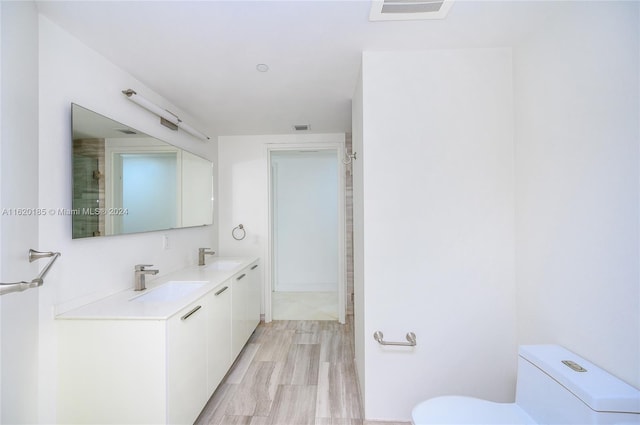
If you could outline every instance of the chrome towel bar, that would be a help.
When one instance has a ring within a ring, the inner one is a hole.
[[[405,335],[408,342],[394,342],[384,341],[384,334],[380,331],[376,331],[373,336],[378,343],[382,345],[405,346],[416,346],[417,344],[416,340],[416,336],[413,332],[409,332]]]
[[[0,295],[15,292],[21,292],[27,289],[42,286],[45,277],[53,264],[61,254],[58,252],[42,252],[30,249],[28,253],[28,259],[30,263],[41,258],[53,257],[45,266],[37,276],[29,282],[25,281],[10,283],[0,283]]]

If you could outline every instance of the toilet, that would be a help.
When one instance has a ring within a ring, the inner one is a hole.
[[[554,345],[529,345],[519,347],[517,386],[515,403],[498,403],[465,396],[444,396],[426,400],[415,406],[412,412],[413,425],[442,424],[606,424],[640,424],[640,391],[625,383],[589,362],[560,346]]]

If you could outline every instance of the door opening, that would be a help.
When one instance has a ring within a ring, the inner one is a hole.
[[[338,156],[339,149],[307,149],[270,150],[270,223],[271,245],[270,249],[271,277],[270,291],[271,319],[276,320],[336,320],[345,323],[344,210],[344,188],[343,165]]]

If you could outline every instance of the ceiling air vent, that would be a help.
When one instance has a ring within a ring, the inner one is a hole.
[[[310,126],[307,124],[297,124],[299,125],[294,125],[293,127],[295,131],[306,131],[310,129]]]
[[[433,19],[444,19],[446,16],[454,0],[385,0],[383,1],[373,0],[370,15],[370,21],[393,20],[410,20]]]

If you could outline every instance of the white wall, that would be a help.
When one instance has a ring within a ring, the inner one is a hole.
[[[425,398],[452,393],[480,397],[497,401],[512,401],[515,393],[516,345],[514,265],[514,191],[512,69],[510,49],[448,50],[444,51],[402,52],[364,52],[362,70],[362,136],[354,129],[355,151],[360,150],[354,171],[354,194],[357,247],[356,267],[362,275],[357,277],[356,302],[357,326],[363,326],[363,333],[357,332],[358,374],[364,374],[363,394],[366,419],[409,420],[411,408]],[[402,341],[409,330],[417,334],[417,348],[381,347],[371,336],[379,329],[387,340]]]
[[[362,79],[354,97],[354,149],[360,153],[354,169],[356,268],[355,306],[356,360],[368,419],[407,419],[415,396],[416,400],[446,393],[469,394],[491,399],[512,398],[514,343],[514,305],[517,312],[517,344],[558,343],[583,355],[632,385],[640,386],[640,220],[639,161],[640,119],[640,14],[637,2],[545,3],[548,19],[543,30],[532,33],[515,45],[513,61],[514,135],[509,137],[508,110],[511,79],[507,64],[496,74],[476,65],[464,70],[448,61],[468,54],[463,51],[416,53],[364,53]],[[482,332],[489,332],[493,321],[501,343],[499,363],[511,366],[505,375],[496,374],[495,363],[479,358],[484,351],[469,349],[468,344],[484,344]],[[408,329],[418,334],[418,349],[412,354],[380,350],[370,336],[379,327],[388,339],[401,339]],[[446,270],[456,264],[475,264],[484,257],[485,268],[479,267],[478,280],[485,284],[491,268],[505,272],[473,297],[463,276],[470,270]],[[503,101],[481,102],[492,76],[502,74],[504,85],[492,89]],[[394,229],[393,206],[401,208],[396,214],[411,236],[385,235],[380,229]],[[483,132],[479,121],[500,109],[507,120]],[[392,194],[391,186],[404,182],[422,182],[415,190]],[[481,369],[493,365],[494,371],[462,379],[466,365]],[[464,328],[452,331],[482,307],[491,308]],[[403,271],[397,276],[382,276],[378,263]],[[470,207],[484,190],[493,204]],[[460,181],[483,165],[489,167],[482,176]],[[393,140],[397,147],[383,155],[384,139]],[[469,226],[487,220],[486,235]],[[476,255],[484,242],[493,244],[491,251]],[[478,83],[464,89],[459,84],[476,78]],[[484,137],[497,130],[501,135],[492,141]],[[437,272],[448,286],[432,281]],[[400,305],[416,317],[403,317]],[[404,392],[390,393],[384,388],[403,388]],[[433,184],[439,180],[447,185],[440,190]],[[499,50],[484,50],[485,59]],[[467,167],[463,155],[473,156]],[[424,60],[441,56],[435,64]],[[384,256],[391,246],[393,259]],[[447,146],[436,142],[450,138]],[[482,143],[468,144],[480,137]]]
[[[264,261],[263,274],[263,282],[267,282],[270,266],[267,262],[269,238],[269,172],[268,147],[288,145],[331,143],[344,143],[344,134],[308,134],[304,135],[261,135],[239,136],[219,136],[218,141],[219,175],[219,255],[236,256],[251,255],[259,257]],[[242,223],[246,231],[246,238],[240,241],[234,240],[231,234],[232,229]],[[263,303],[265,298],[263,293]]]
[[[0,165],[0,190],[1,208],[10,212],[0,216],[0,280],[4,282],[29,281],[38,274],[38,263],[30,264],[27,259],[28,249],[38,249],[38,216],[21,216],[9,215],[12,208],[36,208],[38,204],[38,21],[35,4],[31,2],[0,2],[1,18],[1,51],[0,62],[1,66]],[[38,396],[38,291],[32,289],[25,292],[8,294],[0,297],[1,314],[0,318],[1,400],[1,423],[37,423],[39,413],[33,405]]]
[[[205,143],[182,132],[175,132],[160,126],[157,117],[128,100],[120,91],[131,87],[145,97],[177,113],[204,130],[206,126],[188,119],[188,115],[120,68],[109,62],[41,15],[39,23],[40,70],[39,91],[40,118],[39,123],[40,144],[38,157],[35,153],[29,161],[40,161],[40,194],[38,203],[41,208],[71,208],[71,149],[70,104],[74,102],[146,133],[217,162],[217,147],[215,142]],[[40,423],[55,423],[56,360],[56,342],[53,316],[74,306],[133,286],[133,266],[138,263],[155,264],[162,275],[196,263],[198,247],[217,248],[217,231],[215,226],[99,238],[71,239],[71,218],[67,216],[46,216],[40,218],[39,245],[40,249],[61,251],[62,255],[51,271],[44,286],[40,290],[39,314],[39,383]],[[163,235],[168,235],[169,249],[163,249]]]
[[[338,159],[335,151],[319,151],[303,152],[277,152],[272,155],[273,225],[274,291],[320,291],[335,292],[338,288],[338,246]]]
[[[640,387],[640,361],[639,198],[639,40],[640,21],[637,2],[568,2],[549,4],[549,23],[519,45],[514,54],[516,117],[517,268],[519,343],[558,343],[578,353],[636,387]]]
[[[0,128],[2,128],[3,121],[2,117],[2,113],[4,101],[2,84],[3,66],[3,54],[4,50],[2,46],[1,40],[6,39],[6,38],[2,36],[3,32],[3,23],[2,25],[3,9],[2,4],[0,4]],[[3,367],[2,356],[3,347],[2,342],[2,303],[0,300],[0,375],[1,377]],[[3,241],[2,223],[0,220],[0,278],[2,278],[2,269],[3,271],[2,263]],[[0,176],[2,172],[2,157],[3,159],[2,150],[2,146],[3,136],[0,130]],[[2,411],[3,397],[2,385],[0,383],[0,421],[2,421],[3,409]],[[3,190],[0,181],[0,207],[2,204],[3,194],[4,190]]]

